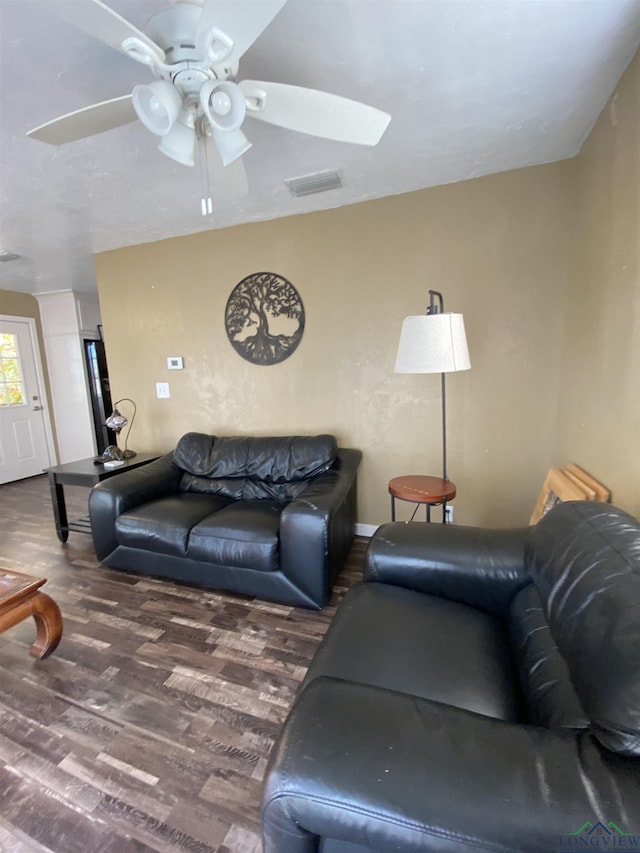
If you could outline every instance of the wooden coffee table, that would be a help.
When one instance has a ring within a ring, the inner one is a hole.
[[[39,591],[40,587],[46,583],[46,579],[6,570],[0,568],[0,633],[14,626],[32,615],[36,623],[37,633],[36,639],[30,650],[31,655],[40,658],[44,658],[51,654],[59,644],[63,629],[63,620],[59,607],[51,597]]]

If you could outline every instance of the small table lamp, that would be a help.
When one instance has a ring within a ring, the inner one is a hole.
[[[407,316],[403,322],[394,371],[398,373],[441,373],[442,423],[442,479],[447,481],[446,422],[446,396],[445,373],[469,369],[470,361],[462,314],[444,313],[442,293],[429,289],[430,302],[425,315]]]
[[[106,448],[104,456],[108,456],[108,451],[111,451],[111,458],[117,458],[128,459],[136,456],[136,452],[127,448],[129,434],[135,418],[136,412],[136,404],[129,398],[122,398],[115,403],[113,413],[105,420],[105,425],[116,433],[116,445]],[[120,412],[117,407],[123,402],[129,402],[133,407],[133,413],[130,421],[124,416]],[[128,429],[125,438],[125,447],[123,451],[119,451],[117,446],[117,441],[121,431],[128,424]],[[121,454],[119,458],[118,453]]]

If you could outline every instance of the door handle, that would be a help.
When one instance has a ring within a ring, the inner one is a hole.
[[[42,410],[43,407],[41,406],[34,406],[33,409],[33,411],[38,411]]]

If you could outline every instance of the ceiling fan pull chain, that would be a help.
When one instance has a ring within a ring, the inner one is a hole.
[[[205,157],[204,155],[206,143],[206,136],[200,139],[199,152],[199,161],[200,181],[203,193],[201,200],[201,212],[202,216],[206,216],[206,199],[204,195],[206,186],[205,173]]]
[[[210,186],[210,175],[208,157],[208,137],[204,136],[204,150],[205,170],[206,192],[207,210],[207,214],[212,214],[212,202]]]
[[[208,139],[206,132],[202,137],[201,142],[200,157],[201,179],[205,194],[201,200],[201,212],[203,216],[212,214],[213,210],[210,186],[210,176],[208,158],[208,152],[207,147]]]

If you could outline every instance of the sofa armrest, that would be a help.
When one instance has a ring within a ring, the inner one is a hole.
[[[169,453],[159,459],[135,469],[124,472],[99,483],[92,489],[89,498],[89,509],[94,547],[98,557],[101,561],[117,547],[115,536],[115,525],[117,517],[128,510],[147,502],[167,496],[176,492],[183,472],[173,461],[173,454]]]
[[[382,525],[371,539],[365,559],[365,580],[402,586],[465,603],[502,616],[517,591],[532,582],[524,563],[525,543],[531,528],[495,529],[449,525],[393,522]]]
[[[562,849],[561,836],[578,831],[586,821],[614,822],[623,831],[639,834],[640,792],[636,761],[606,752],[587,732],[556,731],[504,722],[438,703],[383,689],[320,677],[305,689],[296,702],[271,757],[265,785],[262,810],[264,853],[317,853],[319,838],[337,839],[380,851],[437,851],[444,853],[462,850],[547,852]]]
[[[314,478],[302,494],[288,505],[282,513],[280,523],[280,563],[282,572],[307,594],[315,605],[320,608],[329,603],[333,580],[342,567],[354,538],[356,515],[356,495],[357,471],[362,455],[358,449],[340,449],[336,461],[330,470]]]

